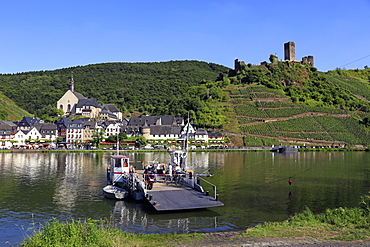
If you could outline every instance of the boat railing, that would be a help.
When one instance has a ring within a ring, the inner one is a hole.
[[[219,197],[219,195],[217,193],[217,186],[203,178],[199,175],[195,175],[195,180],[197,185],[202,188],[200,185],[200,181],[202,181],[210,185],[212,188],[214,192],[214,197],[217,201]],[[207,196],[209,192],[207,190],[206,192]]]

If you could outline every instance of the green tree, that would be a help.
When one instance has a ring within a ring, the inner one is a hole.
[[[95,146],[97,149],[102,141],[103,141],[104,137],[104,133],[105,133],[104,129],[95,129],[93,135],[93,142],[92,140],[93,146]]]
[[[367,117],[365,118],[361,121],[359,122],[362,124],[367,127],[370,127],[370,119]]]
[[[119,140],[122,141],[127,139],[128,138],[126,134],[127,133],[122,132],[120,133],[119,134]]]
[[[135,138],[136,144],[136,145],[138,148],[142,147],[146,145],[146,141],[147,141],[145,137],[141,136],[139,136]]]
[[[112,143],[117,143],[117,135],[110,135],[109,137],[105,139],[105,142]]]

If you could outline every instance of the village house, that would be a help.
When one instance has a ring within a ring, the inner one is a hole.
[[[55,148],[58,135],[57,126],[51,123],[43,123],[35,126],[41,135],[40,144],[41,145],[45,147]]]
[[[20,121],[16,122],[17,130],[24,130],[28,131],[29,130],[35,125],[40,123],[42,121],[38,119],[33,117],[22,117],[24,118]]]
[[[110,120],[119,120],[123,119],[122,113],[120,111],[114,104],[103,104],[101,107],[102,109],[100,113],[100,117],[103,119]]]
[[[82,144],[83,132],[83,121],[79,120],[76,120],[68,122],[66,130],[66,142],[68,145],[66,146],[71,146],[80,144],[81,142]]]
[[[13,127],[7,124],[1,123],[0,126],[0,149],[7,149],[12,148],[14,141],[14,135],[13,130],[14,132],[14,125]]]
[[[223,133],[219,132],[211,131],[212,132],[208,132],[208,136],[210,141],[219,141],[224,139],[224,137]]]
[[[15,123],[0,121],[0,148],[6,149],[14,147],[22,148],[53,148],[57,145],[69,148],[75,148],[92,142],[94,138],[94,133],[102,132],[104,138],[124,132],[128,137],[133,136],[142,136],[149,140],[171,140],[184,141],[187,135],[188,140],[198,141],[202,143],[214,140],[222,140],[222,134],[214,134],[209,135],[206,130],[194,128],[190,123],[184,124],[184,119],[180,117],[168,116],[136,116],[129,119],[125,119],[122,121],[113,121],[85,118],[81,118],[76,120],[72,120],[68,117],[64,117],[52,123],[45,123],[35,118],[24,117],[22,120]]]
[[[101,106],[98,103],[96,99],[79,99],[77,103],[73,108],[71,112],[71,114],[77,115],[81,115],[85,117],[92,118],[96,118],[98,117],[101,110]]]
[[[148,139],[176,139],[179,135],[184,124],[184,119],[181,117],[176,117],[168,115],[166,116],[153,116],[141,115],[139,116],[135,116],[131,117],[128,123],[123,129],[127,136],[142,136]]]
[[[13,147],[20,148],[25,148],[26,146],[26,137],[25,133],[21,130],[17,130],[14,135],[13,141],[14,139]]]
[[[129,136],[142,136],[149,140],[166,140],[173,139],[181,141],[186,139],[185,138],[188,134],[188,139],[201,140],[207,143],[208,139],[207,131],[201,129],[197,130],[188,122],[185,126],[184,117],[177,117],[169,115],[161,116],[150,116],[142,115],[140,116],[135,116],[130,119],[126,127],[123,128],[123,131]]]
[[[58,133],[60,133],[59,138],[59,144],[63,144],[67,146],[68,147],[73,147],[81,143],[82,143],[83,137],[83,130],[84,124],[82,120],[72,120],[68,118],[64,117],[62,119],[55,121],[56,126],[57,124]]]
[[[121,129],[122,123],[114,121],[105,121],[102,123],[102,127],[105,129],[104,138],[107,138],[112,135],[119,135],[121,133]]]
[[[84,143],[92,141],[93,139],[94,132],[95,130],[98,126],[98,122],[96,121],[84,121],[83,132],[83,136],[82,140]]]
[[[40,133],[36,127],[31,127],[31,129],[29,130],[23,130],[21,131],[25,134],[22,136],[26,139],[24,140],[25,141],[21,140],[21,143],[25,142],[27,147],[31,149],[39,148],[41,146],[39,146],[41,138],[41,134]]]
[[[206,130],[202,129],[198,129],[198,130],[195,128],[189,123],[187,123],[183,128],[180,134],[180,139],[185,140],[186,137],[186,135],[189,140],[197,140],[201,141],[208,142],[208,134]]]

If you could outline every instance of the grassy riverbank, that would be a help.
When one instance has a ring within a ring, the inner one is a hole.
[[[54,219],[46,223],[40,230],[36,230],[33,235],[28,237],[21,245],[26,247],[45,246],[158,246],[198,246],[207,245],[211,241],[226,241],[225,243],[239,242],[269,238],[296,239],[315,239],[319,241],[352,241],[359,240],[370,241],[370,195],[361,198],[360,206],[355,208],[347,208],[327,209],[324,213],[318,214],[314,214],[308,209],[302,213],[293,216],[287,220],[282,222],[269,222],[247,229],[244,233],[231,235],[219,233],[203,234],[199,233],[185,234],[139,234],[127,233],[117,228],[112,228],[103,220],[94,220],[88,219],[84,221],[72,221],[63,223]]]

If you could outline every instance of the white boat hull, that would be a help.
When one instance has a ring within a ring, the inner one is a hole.
[[[108,185],[103,188],[103,192],[104,196],[111,199],[115,199],[120,200],[124,199],[128,196],[129,192],[127,190],[120,188],[116,186],[110,185]]]

